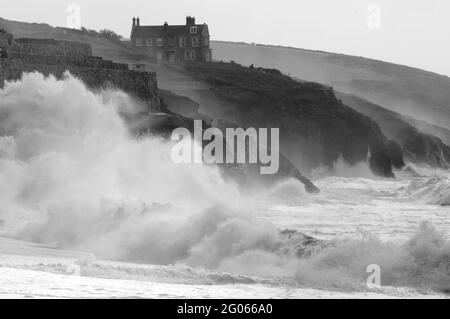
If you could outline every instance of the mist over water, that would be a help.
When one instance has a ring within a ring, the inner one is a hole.
[[[291,180],[285,181],[258,195],[242,195],[236,185],[224,181],[218,168],[196,164],[173,164],[170,159],[171,143],[155,138],[138,139],[130,135],[118,112],[140,110],[136,102],[123,93],[112,91],[92,92],[68,73],[62,81],[35,73],[24,75],[21,81],[7,83],[0,93],[0,218],[19,238],[67,249],[78,249],[95,253],[96,258],[165,265],[173,264],[188,265],[197,269],[206,268],[232,273],[281,278],[290,285],[303,285],[336,289],[364,289],[367,265],[378,264],[383,269],[382,283],[386,285],[449,289],[449,268],[450,248],[448,240],[429,223],[424,223],[404,241],[381,241],[376,234],[366,233],[356,238],[343,238],[338,233],[345,225],[335,225],[336,237],[316,242],[295,231],[303,220],[292,214],[294,223],[288,222],[288,209],[298,214],[307,211],[311,219],[334,205],[343,215],[350,206],[339,198],[343,193],[334,193],[327,185],[336,185],[366,187],[371,177],[364,165],[351,168],[340,162],[335,165],[334,176],[322,180],[325,193],[316,197],[305,193],[299,183]],[[433,181],[417,180],[417,184],[403,184],[397,189],[407,200],[422,199],[429,195],[436,205],[448,203],[448,180],[442,176]],[[367,190],[352,194],[355,202],[367,195]],[[378,185],[387,185],[393,181],[377,180]],[[433,189],[429,192],[419,190],[428,186]],[[281,205],[283,209],[276,210],[275,205]],[[293,232],[281,232],[289,227]]]

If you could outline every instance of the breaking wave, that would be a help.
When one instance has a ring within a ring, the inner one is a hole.
[[[24,74],[22,81],[8,83],[0,93],[0,201],[0,218],[7,224],[20,224],[17,235],[21,238],[59,247],[84,250],[94,253],[98,258],[162,265],[185,265],[200,272],[204,267],[222,272],[285,279],[291,284],[340,289],[364,289],[367,265],[378,264],[382,270],[382,284],[386,285],[449,289],[449,243],[431,225],[423,224],[415,236],[405,244],[384,243],[372,236],[365,236],[360,240],[343,240],[321,241],[294,231],[278,229],[275,225],[255,217],[259,207],[253,198],[242,196],[235,185],[225,182],[217,168],[198,165],[177,165],[170,161],[171,144],[155,138],[136,140],[130,134],[117,112],[124,108],[130,112],[136,103],[121,92],[91,92],[78,80],[68,74],[61,80],[36,74]],[[309,196],[294,182],[288,180],[267,193],[267,202],[273,202],[273,196],[281,199],[291,195]]]
[[[448,172],[440,169],[432,169],[425,167],[419,167],[410,163],[405,169],[405,171],[410,172],[416,177],[407,188],[406,191],[407,195],[413,200],[422,200],[429,204],[446,206],[450,206],[450,176]]]

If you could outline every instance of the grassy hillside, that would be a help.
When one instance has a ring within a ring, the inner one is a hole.
[[[316,51],[312,51],[292,48],[215,41],[211,43],[213,50],[213,55],[216,60],[228,61],[232,60],[247,66],[252,65],[278,69],[287,74],[300,79],[322,83],[333,86],[336,90],[346,93],[355,95],[399,113],[407,115],[416,119],[446,128],[450,128],[450,78],[418,69],[364,58]]]
[[[4,28],[17,37],[50,38],[77,41],[91,44],[94,55],[119,62],[132,63],[140,61],[147,64],[148,69],[157,73],[161,95],[171,111],[186,117],[202,118],[208,121],[223,120],[245,126],[282,128],[281,143],[282,151],[291,162],[306,172],[321,165],[330,166],[341,156],[350,163],[366,160],[368,148],[379,157],[371,162],[380,175],[390,175],[389,142],[383,135],[376,123],[354,111],[335,98],[333,90],[320,84],[292,79],[301,78],[335,85],[339,88],[350,83],[368,82],[391,83],[392,87],[398,88],[399,83],[393,85],[392,78],[401,77],[405,83],[416,77],[426,77],[445,84],[448,79],[428,72],[376,61],[327,53],[285,48],[218,42],[213,43],[215,58],[219,59],[225,53],[223,60],[236,60],[245,64],[266,65],[279,68],[293,77],[288,77],[275,70],[258,70],[227,63],[203,64],[193,64],[185,66],[151,64],[146,57],[135,53],[125,42],[116,42],[97,36],[87,35],[75,30],[54,27],[44,24],[31,24],[0,19],[0,28]],[[389,138],[398,139],[382,121],[385,109],[371,108],[372,113],[358,107],[367,102],[358,100],[356,110],[378,121]],[[405,139],[413,139],[421,133],[402,122],[408,128]],[[432,130],[438,130],[445,135],[447,130],[420,121],[422,125]],[[426,137],[426,145],[433,145],[434,140],[440,147],[444,147],[431,137]],[[426,97],[418,95],[417,99]]]
[[[105,38],[83,34],[76,30],[58,27],[53,27],[47,24],[33,23],[27,23],[7,20],[0,18],[0,28],[4,29],[13,34],[15,38],[50,38],[58,40],[66,40],[87,43],[91,44],[94,56],[100,56],[106,59],[124,63],[137,62],[145,60],[145,56],[137,54],[125,43],[117,43]]]
[[[342,92],[358,96],[376,104],[405,115],[409,116],[428,133],[434,133],[446,141],[450,138],[446,132],[450,126],[450,79],[445,76],[409,67],[358,57],[342,55],[324,52],[282,47],[212,41],[213,56],[217,60],[229,61],[233,60],[247,66],[251,64],[268,68],[276,68],[295,78],[329,85]],[[77,31],[65,28],[53,27],[46,24],[15,22],[0,18],[0,28],[4,28],[10,32],[16,37],[49,38],[86,42],[92,45],[94,55],[119,62],[129,63],[146,61],[145,57],[134,52],[125,42],[118,44],[103,38],[84,35]]]

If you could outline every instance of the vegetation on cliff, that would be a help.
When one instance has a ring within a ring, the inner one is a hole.
[[[444,128],[450,127],[450,77],[415,68],[361,57],[311,50],[265,45],[254,45],[242,43],[211,41],[211,46],[216,60],[229,61],[233,60],[247,66],[253,64],[264,67],[277,68],[282,72],[300,79],[317,82],[332,86],[338,91],[354,95],[393,111]]]
[[[201,107],[201,112],[215,119],[223,119],[244,127],[280,127],[280,150],[299,170],[308,171],[323,166],[331,167],[341,156],[349,165],[368,160],[372,171],[380,176],[393,177],[392,165],[387,144],[388,140],[374,121],[338,101],[331,88],[315,83],[296,81],[278,72],[270,70],[249,68],[233,63],[190,63],[182,69],[195,79],[208,84],[208,89],[195,89],[195,95],[202,97],[213,103]],[[215,100],[211,99],[211,94]]]

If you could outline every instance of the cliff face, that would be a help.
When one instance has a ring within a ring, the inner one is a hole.
[[[383,132],[391,139],[397,141],[406,160],[416,163],[425,163],[433,167],[446,168],[450,168],[450,147],[440,139],[432,135],[423,133],[408,122],[408,119],[401,115],[352,95],[338,93],[338,97],[346,104],[350,106],[359,112],[374,119],[380,126]]]
[[[245,127],[280,127],[280,148],[287,158],[298,167],[309,170],[322,166],[332,166],[341,156],[350,164],[365,161],[370,153],[369,164],[374,173],[382,176],[393,177],[392,166],[385,138],[375,122],[339,102],[335,97],[332,89],[316,83],[299,82],[272,70],[246,68],[236,64],[217,63],[213,64],[190,64],[184,68],[196,78],[201,78],[211,86],[211,93],[228,104],[227,108],[215,107],[209,115],[230,120]]]
[[[8,57],[0,59],[0,86],[3,86],[5,80],[16,80],[21,78],[23,72],[39,72],[45,75],[53,75],[59,78],[67,71],[79,78],[89,87],[93,89],[112,87],[122,90],[141,101],[147,104],[150,111],[158,112],[163,109],[158,95],[156,74],[146,72],[137,72],[129,70],[127,64],[119,64],[97,57],[93,57],[90,45],[65,41],[59,41],[48,39],[19,39],[14,41],[8,49]]]
[[[262,128],[280,128],[280,151],[294,166],[305,172],[321,166],[331,167],[341,157],[350,164],[367,160],[370,153],[369,165],[377,175],[392,177],[392,163],[387,145],[388,141],[374,121],[339,102],[335,97],[332,89],[316,83],[298,82],[273,70],[247,68],[233,63],[195,63],[186,65],[170,75],[162,70],[157,71],[163,87],[171,86],[175,93],[189,97],[199,103],[199,112],[213,119],[222,119],[245,128],[249,127]],[[188,85],[180,81],[182,73],[193,79]],[[196,80],[200,85],[194,86]]]

